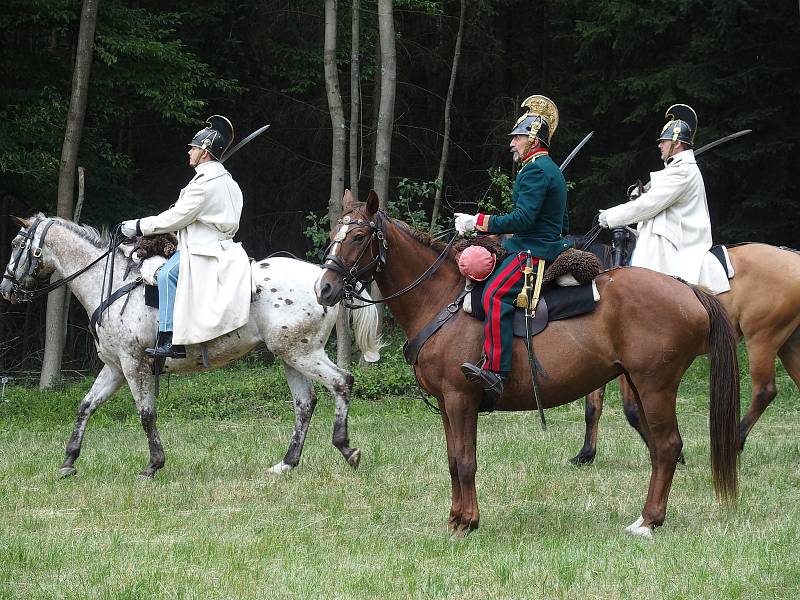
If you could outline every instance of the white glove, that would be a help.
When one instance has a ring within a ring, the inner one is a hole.
[[[121,223],[120,231],[124,236],[128,238],[134,238],[137,234],[137,220],[128,220]]]
[[[605,228],[609,228],[608,220],[604,210],[600,210],[599,212],[598,221],[601,227]]]
[[[462,235],[467,232],[474,231],[477,220],[477,215],[473,215],[462,213],[455,213],[455,228],[458,233]]]

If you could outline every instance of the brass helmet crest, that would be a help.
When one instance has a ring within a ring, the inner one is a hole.
[[[188,145],[206,150],[212,155],[214,159],[220,160],[232,143],[234,136],[234,132],[232,124],[226,117],[219,115],[212,115],[206,121],[206,126],[203,130],[198,131]]]
[[[555,132],[559,122],[559,115],[557,107],[552,100],[542,95],[531,95],[520,105],[527,110],[516,122],[514,127],[508,135],[527,135],[532,139],[537,138],[545,145],[549,147],[552,137]]]
[[[694,138],[697,128],[698,119],[695,111],[689,106],[685,104],[674,104],[666,110],[665,117],[669,120],[664,126],[658,139],[659,141],[666,140],[674,142],[682,142],[691,148],[694,144]]]

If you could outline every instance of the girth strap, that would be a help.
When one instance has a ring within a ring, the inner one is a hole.
[[[403,348],[404,357],[408,365],[415,365],[418,355],[424,345],[440,328],[458,312],[461,304],[468,291],[464,288],[454,301],[446,306],[412,339],[405,342]]]
[[[97,343],[99,342],[96,327],[100,315],[112,304],[117,300],[130,292],[142,283],[142,278],[140,277],[131,282],[122,286],[101,302],[101,304],[96,308],[91,317],[90,322],[90,332]]]

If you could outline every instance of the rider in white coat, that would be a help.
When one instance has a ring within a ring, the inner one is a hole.
[[[230,174],[218,160],[232,143],[233,129],[228,120],[216,115],[209,118],[206,128],[197,133],[190,143],[189,162],[196,170],[196,176],[181,191],[177,202],[167,210],[157,215],[122,223],[122,232],[126,235],[153,235],[175,231],[179,242],[179,251],[159,270],[159,342],[156,348],[147,350],[148,354],[158,357],[180,357],[186,353],[179,345],[200,343],[223,335],[246,324],[249,317],[251,278],[249,260],[243,248],[232,239],[238,230],[243,202],[241,190]]]
[[[666,115],[670,119],[661,132],[658,146],[666,168],[651,174],[650,189],[626,203],[600,211],[599,221],[602,226],[611,228],[638,223],[639,236],[630,264],[679,277],[691,283],[703,285],[715,293],[723,293],[731,288],[723,266],[709,251],[712,245],[711,225],[703,179],[696,162],[692,148],[697,121],[694,111],[686,105],[678,104],[669,108]]]

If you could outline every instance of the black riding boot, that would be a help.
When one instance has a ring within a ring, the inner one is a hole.
[[[144,353],[154,358],[186,358],[185,346],[181,345],[172,345],[172,331],[168,332],[159,332],[155,348],[147,348]]]
[[[462,372],[467,380],[474,383],[480,383],[487,398],[492,402],[498,400],[502,395],[504,387],[503,383],[505,376],[494,372],[482,369],[470,363],[463,363],[461,367]]]

